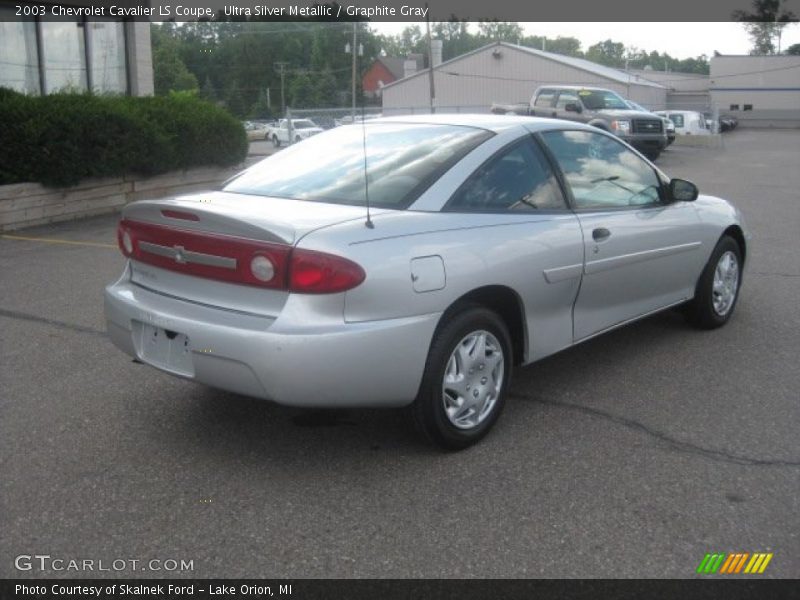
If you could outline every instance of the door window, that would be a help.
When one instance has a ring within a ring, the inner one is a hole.
[[[646,162],[620,142],[607,135],[586,131],[549,131],[541,135],[558,163],[573,194],[576,208],[581,209],[615,208],[656,204],[660,202],[660,181],[655,171]]]
[[[562,91],[559,95],[556,106],[557,109],[561,110],[565,110],[566,105],[570,103],[578,105],[581,104],[577,93],[570,91]]]
[[[447,210],[470,212],[528,212],[542,210],[565,209],[566,204],[554,174],[538,146],[530,138],[507,149],[503,150],[485,165],[477,170],[455,194],[447,205]]]

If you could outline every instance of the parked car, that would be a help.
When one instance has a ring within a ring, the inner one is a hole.
[[[667,146],[671,145],[676,140],[676,129],[674,123],[669,118],[663,117],[659,117],[662,119],[667,137]],[[643,107],[637,103],[629,99],[625,99],[627,105],[629,106],[631,110],[635,110],[641,112],[647,112],[655,114],[651,111]]]
[[[735,310],[747,252],[747,235],[740,213],[724,199],[699,195],[693,183],[665,175],[616,136],[595,127],[561,120],[489,115],[424,115],[389,118],[329,130],[247,168],[218,191],[126,204],[118,228],[118,243],[128,261],[120,278],[104,291],[108,336],[120,350],[164,372],[229,391],[298,407],[407,406],[428,437],[445,448],[463,448],[484,437],[502,412],[513,370],[640,318],[681,304],[691,323],[709,329],[725,325]]]
[[[502,103],[492,103],[489,111],[493,114],[524,115],[529,114],[529,106],[527,102],[508,104]]]
[[[271,128],[269,132],[269,136],[272,140],[275,147],[279,147],[283,144],[286,145],[299,142],[323,131],[315,122],[309,119],[291,119],[291,127],[288,119],[280,119],[276,127]]]
[[[256,121],[245,121],[244,125],[248,140],[252,141],[261,140],[267,140],[269,135],[269,128],[265,123]]]
[[[655,160],[667,145],[667,138],[662,120],[649,112],[640,112],[632,111],[624,99],[613,91],[601,88],[577,86],[541,86],[534,93],[530,103],[530,114],[541,117],[558,118],[585,123],[613,133],[636,148],[651,160]]]
[[[672,110],[656,111],[656,114],[668,118],[674,122],[677,135],[710,135],[711,131],[707,127],[705,118],[702,113],[694,111]]]
[[[724,115],[719,118],[720,125],[720,129],[722,132],[731,131],[735,129],[738,125],[738,119],[732,116],[728,115]]]

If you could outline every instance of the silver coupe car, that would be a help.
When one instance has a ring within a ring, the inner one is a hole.
[[[330,130],[257,163],[228,181],[220,191],[126,205],[118,229],[118,243],[128,262],[120,279],[104,291],[108,332],[115,345],[138,360],[173,375],[237,393],[300,407],[408,407],[422,430],[435,444],[452,449],[464,448],[486,435],[501,413],[513,370],[614,328],[671,307],[681,306],[692,324],[706,329],[721,326],[732,316],[741,284],[748,237],[740,213],[725,200],[699,194],[693,183],[668,177],[617,137],[586,125],[550,119],[483,115],[428,115],[380,119]]]

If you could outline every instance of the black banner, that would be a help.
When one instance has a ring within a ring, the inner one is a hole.
[[[5,600],[55,600],[100,598],[105,599],[152,600],[160,599],[225,600],[236,598],[310,600],[339,598],[351,600],[433,599],[438,600],[461,600],[471,598],[511,599],[560,598],[575,600],[597,600],[611,598],[644,600],[677,599],[776,600],[798,598],[798,582],[794,580],[717,579],[713,580],[401,580],[314,580],[292,579],[202,580],[133,580],[76,579],[72,580],[0,580],[0,599]]]

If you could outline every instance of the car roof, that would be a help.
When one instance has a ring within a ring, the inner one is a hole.
[[[525,126],[528,130],[539,131],[564,128],[576,129],[592,128],[580,123],[558,119],[534,117],[518,115],[470,114],[427,114],[385,117],[369,120],[367,124],[393,123],[428,124],[462,126],[480,128],[498,133],[512,128]]]
[[[565,90],[582,90],[597,91],[612,92],[612,90],[605,88],[595,86],[575,85],[542,85],[537,88],[537,92],[539,90],[551,89],[558,90],[564,89]]]

